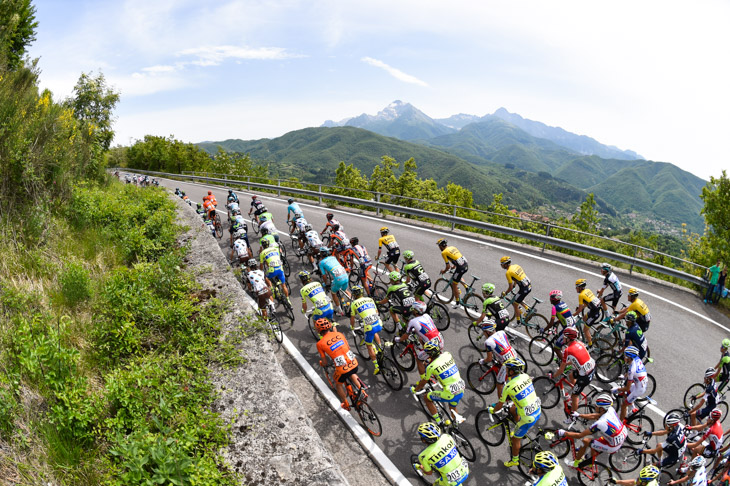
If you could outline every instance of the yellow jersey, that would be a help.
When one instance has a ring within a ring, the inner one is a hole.
[[[399,249],[399,246],[394,236],[389,234],[379,238],[378,243],[379,249],[385,246],[388,251],[393,251]]]
[[[530,285],[530,281],[520,266],[512,263],[509,267],[506,273],[506,277],[509,284],[516,283],[522,288]]]
[[[649,309],[647,305],[643,301],[637,297],[629,306],[625,312],[634,311],[641,316],[645,316],[649,313]]]
[[[590,289],[586,288],[580,292],[579,297],[579,306],[584,305],[594,309],[600,306],[600,301]]]
[[[453,246],[447,246],[441,253],[445,263],[453,263],[460,267],[464,266],[467,262],[465,258],[457,248]]]

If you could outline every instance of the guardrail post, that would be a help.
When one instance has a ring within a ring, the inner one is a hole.
[[[319,197],[319,203],[321,206],[322,202],[322,198],[321,194],[322,192],[322,188],[321,183],[318,187]]]
[[[276,179],[277,183],[277,197],[280,197],[281,195],[281,181],[280,179]]]
[[[247,188],[249,192],[251,191],[250,180],[250,176],[249,176],[246,178],[247,182]]]
[[[549,222],[546,226],[546,237],[549,237],[550,235],[551,224],[550,226]],[[546,242],[547,244],[546,240],[543,244],[542,248],[542,252],[544,253],[546,246]]]
[[[456,212],[457,210],[456,206],[453,206],[453,210],[452,215],[455,219],[456,216]],[[451,230],[454,231],[455,227],[455,221],[453,220],[452,219]]]
[[[376,193],[376,202],[380,203],[380,193]],[[380,216],[380,208],[378,207],[376,207],[376,216]]]
[[[636,259],[637,252],[638,250],[638,246],[635,245],[634,247],[634,251],[633,258]],[[632,273],[633,265],[633,261],[630,266],[629,270],[630,276]]]
[[[224,181],[225,179],[224,186],[224,187],[228,187],[228,178],[227,174],[225,175],[224,176]]]

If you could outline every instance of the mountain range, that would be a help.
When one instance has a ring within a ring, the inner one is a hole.
[[[505,202],[511,207],[521,210],[571,214],[589,192],[595,193],[601,212],[647,223],[646,228],[677,232],[682,222],[698,232],[703,228],[700,194],[705,181],[669,163],[643,160],[634,152],[600,144],[596,140],[524,118],[501,108],[493,114],[480,117],[462,114],[443,119],[432,119],[410,104],[396,101],[375,115],[364,114],[336,122],[329,120],[321,127],[296,130],[274,139],[203,142],[197,145],[212,154],[220,147],[227,151],[249,153],[252,158],[268,162],[277,175],[312,181],[332,182],[338,162],[352,163],[368,176],[384,154],[402,162],[413,156],[418,164],[419,176],[433,178],[440,186],[453,182],[472,190],[476,204],[489,204],[494,193],[503,193]]]

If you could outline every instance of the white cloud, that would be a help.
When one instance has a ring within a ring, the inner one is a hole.
[[[271,60],[281,60],[300,56],[287,52],[286,49],[277,47],[261,47],[257,48],[242,46],[223,45],[219,46],[206,46],[186,49],[177,53],[178,56],[193,56],[198,58],[188,63],[203,66],[220,65],[225,59]]]
[[[414,76],[405,73],[379,60],[369,57],[364,57],[360,60],[372,66],[383,69],[395,78],[401,81],[426,87],[428,86],[428,84]]]

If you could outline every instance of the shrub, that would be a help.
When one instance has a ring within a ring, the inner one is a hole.
[[[91,280],[88,273],[80,263],[76,262],[71,262],[65,267],[60,276],[61,294],[66,305],[73,307],[86,300],[91,296]]]

